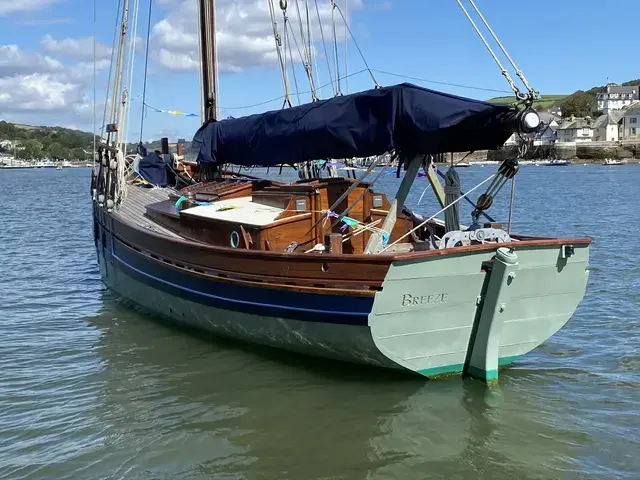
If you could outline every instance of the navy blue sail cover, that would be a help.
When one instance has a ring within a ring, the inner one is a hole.
[[[232,164],[250,166],[267,166],[333,158],[363,157],[383,154],[391,149],[418,154],[430,154],[500,148],[512,133],[501,124],[501,118],[512,108],[443,93],[406,83],[323,100],[285,109],[240,118],[207,122],[199,129],[194,138],[193,146],[198,152],[198,164]]]
[[[167,165],[161,156],[154,152],[150,152],[140,159],[138,169],[139,173],[142,178],[151,184],[160,187],[166,187],[168,184]]]

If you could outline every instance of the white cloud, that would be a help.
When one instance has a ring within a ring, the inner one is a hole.
[[[267,0],[219,0],[216,5],[216,15],[218,64],[220,72],[239,72],[248,67],[266,65],[274,65],[277,61],[272,25]],[[183,70],[196,69],[198,64],[198,24],[196,0],[164,0],[169,7],[167,17],[155,24],[152,29],[151,56],[165,68],[173,70]],[[328,1],[318,6],[326,40],[331,40],[331,11]],[[300,33],[297,13],[294,2],[289,3],[288,16],[296,38],[300,41]],[[315,6],[312,5],[311,18],[313,40],[320,41],[320,31]],[[274,1],[279,31],[282,37],[284,26],[278,0]],[[362,0],[349,0],[349,13],[363,8]],[[337,32],[339,42],[345,38],[344,28],[338,24]],[[293,46],[294,58],[300,57]]]
[[[68,65],[62,64],[59,60],[34,52],[22,51],[17,45],[0,45],[0,118],[11,121],[38,124],[59,124],[72,122],[90,124],[93,110],[92,102],[87,96],[93,76],[93,62],[83,61]],[[96,62],[96,70],[100,71],[108,67],[110,62],[105,59]]]
[[[39,111],[56,110],[77,104],[81,105],[84,94],[82,85],[56,79],[54,75],[45,73],[35,73],[27,75],[18,75],[10,77],[0,78],[0,111]]]
[[[93,59],[94,38],[92,36],[81,38],[67,38],[60,40],[55,40],[52,36],[47,34],[41,39],[41,45],[47,52],[62,55],[73,58],[82,59]],[[96,59],[99,60],[110,58],[111,54],[111,47],[97,42],[96,45]]]
[[[77,81],[85,81],[92,78],[94,71],[94,65],[92,61],[82,61],[84,62],[79,62],[67,68],[62,75],[65,78]],[[95,66],[96,72],[100,72],[106,69],[110,66],[110,59],[104,59],[102,60],[97,60]]]
[[[61,62],[51,57],[42,55],[38,53],[26,53],[20,50],[17,45],[0,45],[0,77],[41,72],[54,72],[61,71],[64,67]]]
[[[41,10],[55,3],[62,1],[63,0],[0,0],[0,16],[3,16],[7,14],[25,11]]]
[[[74,124],[90,130],[93,108],[91,95],[93,70],[93,37],[56,38],[46,34],[41,41],[42,53],[21,50],[17,45],[0,45],[0,119],[36,124]],[[218,63],[220,72],[240,72],[248,67],[276,65],[277,58],[267,0],[217,0],[217,31]],[[151,59],[167,69],[194,71],[198,66],[197,9],[195,0],[156,0],[156,5],[162,5],[168,15],[153,26],[150,41]],[[43,8],[58,0],[10,0],[0,0],[0,15],[16,11]],[[326,39],[329,43],[332,35],[329,1],[318,2]],[[97,43],[97,71],[108,69],[111,47]],[[289,15],[296,37],[300,35],[295,2],[289,1]],[[320,33],[314,6],[312,14],[314,40],[320,41]],[[349,14],[363,8],[361,0],[349,0]],[[283,23],[277,0],[273,0],[277,10],[278,26],[282,34]],[[136,50],[144,55],[145,40],[136,38]],[[338,25],[339,42],[344,39],[344,29]],[[293,54],[297,62],[298,54],[294,45]],[[66,57],[64,63],[55,57]],[[318,44],[317,50],[322,54],[323,50]],[[98,115],[103,112],[99,106]]]

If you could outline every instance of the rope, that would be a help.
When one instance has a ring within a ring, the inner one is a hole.
[[[303,54],[298,43],[290,21],[289,24],[290,31],[292,36],[299,56],[310,84],[312,99],[313,101],[317,100],[315,93],[315,87],[313,83],[313,78],[311,73],[309,70]],[[293,63],[293,59],[291,56],[292,68],[294,68]],[[302,41],[304,47],[304,37]]]
[[[339,6],[333,2],[336,8],[340,14],[345,24],[345,27],[352,39],[365,65],[366,69],[369,73],[374,84],[376,88],[379,88],[380,86],[375,78],[372,71],[369,66],[360,47],[355,38]]]
[[[524,75],[517,66],[490,26],[473,0],[469,0],[469,1],[498,45],[515,70],[517,75],[523,83],[531,95],[532,98],[536,98],[539,97],[538,93],[530,86],[527,80]]]
[[[515,84],[509,73],[503,66],[500,61],[475,23],[462,3],[461,0],[456,1],[473,27],[483,43],[489,52],[500,69],[503,76],[505,77],[514,93],[519,100],[525,100],[528,95],[521,93],[517,86]]]
[[[149,52],[150,34],[151,22],[152,6],[153,0],[149,0],[149,7],[147,27],[146,49],[145,56],[144,78],[143,83],[142,103],[141,114],[140,137],[140,142],[141,144],[143,139],[144,119],[144,110],[145,106],[147,81],[148,66]],[[200,35],[197,36],[200,38]]]
[[[386,246],[380,253],[383,253],[394,245],[398,243],[402,240],[422,227],[432,220],[438,215],[454,205],[484,184],[493,178],[496,177],[497,173],[493,174],[483,181],[474,187],[465,194],[446,206],[429,218],[399,238],[394,242]]]
[[[294,66],[291,44],[288,40],[288,36],[287,25],[289,25],[289,30],[293,30],[292,29],[284,11],[283,13],[285,20],[285,44],[288,45],[289,54],[289,58],[296,91],[296,95],[298,99],[298,104],[301,104],[299,88],[295,71],[295,64]],[[295,35],[294,38],[295,41]]]
[[[361,199],[368,190],[369,189],[364,189],[362,193],[340,214],[338,215],[337,220],[333,222],[332,226],[334,226],[345,217]],[[376,176],[371,183],[371,185],[374,185],[384,173],[391,164],[392,164],[396,157],[396,155],[392,155],[389,162],[386,164],[384,166]],[[378,159],[377,161],[372,162],[364,175],[358,182],[358,184],[368,176],[377,163]]]
[[[462,194],[464,199],[475,209],[477,209],[477,205],[470,199],[469,199],[463,191],[461,191]],[[495,221],[490,215],[483,211],[480,211],[480,214],[484,216],[488,220],[491,222],[495,222]],[[438,169],[437,168],[436,172],[441,178],[445,179],[445,177],[443,173]],[[424,196],[424,191],[423,194]]]
[[[309,0],[305,0],[305,6],[307,18],[307,24],[309,45],[309,49],[313,66],[313,71],[315,74],[314,84],[321,85],[321,84],[316,51],[315,53],[315,48],[311,48],[312,44],[315,45],[313,39],[313,35],[310,22],[309,11]],[[321,96],[323,91],[320,91]]]
[[[329,56],[327,50],[324,34],[323,27],[321,19],[317,0],[314,0],[319,25],[320,29],[321,38],[327,64],[329,75],[331,85],[335,95],[337,95],[335,88],[334,83]]]
[[[121,204],[125,201],[127,196],[126,175],[126,164],[124,156],[122,151],[118,148],[116,155],[116,163],[117,161],[115,180],[116,184],[115,195],[115,204]]]
[[[299,0],[295,0],[295,3],[298,19],[300,29],[301,39],[304,55],[300,50],[297,40],[294,34],[294,41],[296,42],[296,46],[301,57],[302,63],[309,81],[311,90],[312,100],[316,102],[317,98],[313,79],[313,75],[311,67],[309,50],[308,52],[307,47],[307,42],[305,39],[302,17],[300,11],[299,4]],[[308,14],[307,19],[308,21]]]
[[[288,77],[286,69],[286,64],[282,57],[282,40],[278,30],[275,12],[275,8],[273,4],[273,0],[269,0],[268,4],[272,23],[277,54],[282,76],[285,101],[285,105],[291,106],[290,95],[288,81]]]

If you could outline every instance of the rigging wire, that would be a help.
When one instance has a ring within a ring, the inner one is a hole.
[[[502,64],[472,18],[469,13],[460,0],[456,0],[459,6],[473,27],[483,43],[491,55],[501,71],[502,74],[509,84],[514,94],[519,100],[523,100],[527,99],[527,95],[522,93],[515,84],[509,73]]]
[[[473,0],[468,0],[473,7],[500,48],[513,67],[517,75],[525,86],[534,99],[539,97],[539,93],[532,88],[525,77],[521,70],[517,66],[487,21]]]
[[[365,65],[366,69],[367,69],[376,88],[380,87],[373,74],[360,47],[355,38],[347,22],[345,17],[340,8],[335,2],[336,1],[332,0],[333,4],[340,14],[345,24],[345,28],[348,32],[352,39]],[[345,37],[345,42],[347,39]]]
[[[315,46],[315,43],[313,43],[313,35],[311,27],[311,20],[309,14],[309,0],[305,0],[305,6],[307,21],[307,30],[309,45],[309,50],[311,58],[313,65],[313,71],[315,74],[314,85],[320,85],[321,83],[319,71]],[[314,46],[312,49],[312,45]]]
[[[413,80],[424,82],[454,87],[463,88],[474,90],[493,92],[500,93],[512,93],[511,91],[472,86],[461,84],[456,84],[447,82],[431,80],[417,77],[400,74],[395,73],[377,69],[372,69],[372,71],[387,75]],[[361,70],[366,72],[366,69]]]
[[[396,240],[392,243],[383,248],[379,253],[383,253],[390,248],[398,243],[402,240],[422,227],[435,218],[441,213],[448,209],[457,203],[484,184],[498,175],[499,174],[493,174],[478,184],[466,193],[466,194],[459,197],[451,203],[440,210],[430,217]]]
[[[139,142],[142,143],[143,137],[144,121],[145,115],[147,78],[148,68],[149,51],[150,35],[151,21],[152,9],[153,0],[149,0],[149,6],[147,26],[147,32],[146,45],[145,58],[144,75],[143,84],[142,103],[141,114],[140,137]]]
[[[254,104],[241,106],[227,107],[221,106],[220,108],[223,110],[239,110],[253,108],[266,105],[285,98],[284,96],[279,96],[274,98],[261,102]],[[362,69],[362,70],[354,72],[349,76],[352,77],[362,73],[366,72],[366,69]],[[149,108],[158,111],[162,110],[150,105],[145,103],[144,105]],[[298,95],[310,94],[312,91],[304,91],[302,92],[297,92]],[[323,88],[332,84],[328,82],[318,88]]]
[[[286,13],[286,0],[280,0],[280,7],[282,11],[284,28],[283,44],[284,60],[284,71],[288,79],[288,56],[287,58],[288,36],[287,23],[288,19]],[[286,99],[283,105],[283,109],[286,104]],[[291,99],[291,97],[288,98]]]
[[[349,93],[348,78],[348,56],[347,52],[348,48],[347,21],[348,17],[348,4],[349,0],[345,0],[345,13],[344,18],[345,28],[344,53],[345,73],[346,77],[345,78],[345,90],[347,94]]]
[[[283,60],[282,53],[282,40],[277,25],[275,13],[275,8],[273,4],[273,0],[269,0],[268,3],[273,29],[275,45],[282,77],[285,100],[284,106],[291,106],[289,86],[288,83],[288,77],[286,69],[286,64]]]
[[[372,69],[372,71],[379,73],[427,83],[431,83],[460,88],[464,88],[473,90],[486,91],[500,93],[512,93],[512,92],[505,90],[494,89],[444,82],[432,80],[385,71],[376,69]],[[284,96],[279,96],[268,100],[253,104],[240,106],[222,107],[219,107],[224,110],[240,110],[253,108],[266,105],[285,98]],[[353,77],[369,71],[365,68],[358,71],[350,73],[348,77]],[[318,87],[319,90],[333,84],[333,82],[328,82]],[[297,92],[299,95],[310,94],[310,91],[304,91],[302,92]],[[144,105],[154,110],[160,110],[155,107],[148,104]]]
[[[96,112],[97,108],[96,103],[97,90],[96,77],[97,73],[96,60],[96,46],[97,24],[97,0],[93,0],[93,110],[92,117],[93,115],[93,153],[92,157],[93,163],[93,168],[95,169],[97,145],[96,144],[96,133],[97,128],[96,121]]]
[[[305,61],[303,57],[303,53],[301,51],[294,32],[290,21],[289,23],[290,31],[294,41],[299,56],[300,58],[302,64],[303,62],[303,66],[305,65]],[[311,86],[313,90],[313,85],[311,85]],[[306,68],[305,66],[305,70],[306,72]],[[293,58],[292,61],[293,63]]]
[[[313,80],[313,74],[311,68],[309,52],[307,50],[307,42],[304,35],[302,16],[301,15],[299,5],[299,1],[295,0],[295,2],[300,30],[302,47],[302,51],[301,51],[292,28],[291,33],[293,37],[306,74],[310,84],[312,101],[316,101],[317,97],[315,92],[315,88]]]
[[[296,75],[295,70],[295,65],[293,60],[293,56],[292,52],[291,43],[288,39],[288,32],[286,29],[287,25],[289,26],[289,30],[292,30],[290,23],[287,18],[285,13],[285,42],[288,47],[289,58],[296,92],[296,95],[298,99],[298,104],[301,104],[300,93]],[[295,35],[294,38],[295,41]]]
[[[336,32],[335,15],[334,13],[337,6],[335,0],[331,0],[331,18],[333,35],[334,51],[334,57],[336,72],[336,96],[341,94],[340,76],[339,63],[337,41]]]
[[[331,69],[331,64],[328,53],[323,29],[323,25],[322,23],[318,5],[318,0],[314,0],[316,12],[317,14],[318,22],[320,29],[321,38],[327,64],[331,86],[335,96],[337,93],[335,89],[333,77]]]
[[[315,93],[317,91],[313,82],[312,73],[307,68],[306,62],[303,58],[303,54],[300,49],[298,42],[290,22],[289,21],[290,32],[293,39],[299,56],[302,63],[310,85],[311,90],[308,91],[311,93],[312,101],[318,100],[318,99]],[[295,66],[293,61],[293,57],[291,57],[291,64],[293,70]],[[289,44],[291,56],[291,44]]]

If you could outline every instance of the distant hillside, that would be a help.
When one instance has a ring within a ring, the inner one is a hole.
[[[560,95],[557,94],[553,95],[542,95],[542,100],[534,102],[534,108],[539,109],[550,109],[553,105],[562,103],[562,101],[569,95]],[[496,97],[487,101],[491,103],[502,104],[512,104],[515,100],[515,96],[506,96],[502,97]]]
[[[606,90],[606,85],[594,87],[586,91],[579,90],[569,95],[542,95],[542,100],[534,103],[534,108],[541,109],[549,109],[555,104],[559,104],[562,108],[563,116],[588,116],[586,115],[596,116],[600,114],[597,110],[597,102],[596,95]],[[497,97],[487,100],[492,103],[505,104],[513,103],[514,96],[507,96],[503,97]],[[623,86],[640,85],[640,79],[636,79],[619,84]]]
[[[93,147],[93,135],[87,132],[59,127],[33,126],[11,123],[4,121],[0,121],[0,141],[8,140],[17,145],[15,152],[18,157],[28,159],[38,159],[46,157],[56,159],[85,159]],[[12,150],[5,147],[5,151]],[[15,153],[12,151],[8,151],[5,153]]]
[[[15,151],[13,148],[0,146],[0,153],[16,154],[19,158],[36,160],[43,158],[77,160],[90,159],[93,148],[93,137],[91,133],[67,128],[42,126],[33,126],[0,121],[0,142],[7,140],[16,145]],[[161,140],[156,140],[152,142],[145,142],[145,146],[150,150],[161,149]],[[128,151],[135,151],[138,143],[128,144]]]

